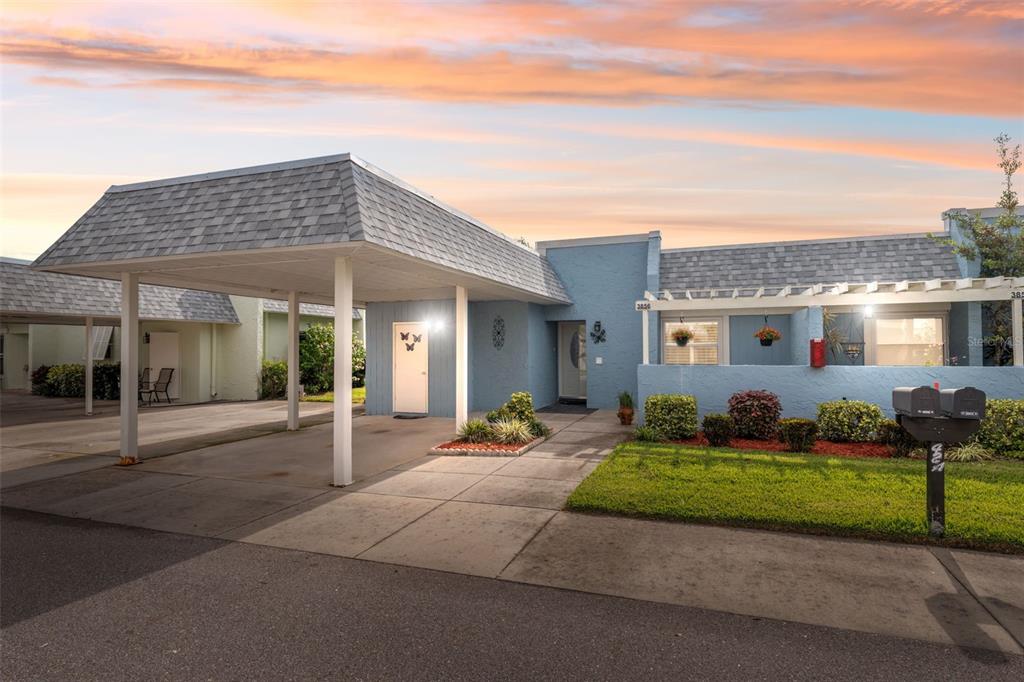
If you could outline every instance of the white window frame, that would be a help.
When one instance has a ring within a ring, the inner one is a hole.
[[[663,365],[672,364],[682,366],[716,366],[729,365],[729,338],[730,316],[726,315],[716,316],[684,317],[681,322],[678,316],[667,316],[662,313],[660,323],[660,358]],[[717,365],[701,365],[674,363],[667,362],[666,349],[668,345],[666,338],[668,324],[676,324],[698,323],[701,322],[718,322]]]
[[[864,366],[877,366],[877,342],[877,332],[876,319],[898,319],[937,318],[941,320],[943,337],[942,358],[942,366],[949,366],[949,314],[948,310],[918,310],[877,312],[870,317],[864,317]],[[901,366],[899,365],[884,365],[888,366]],[[905,366],[918,366],[916,365],[901,365]]]

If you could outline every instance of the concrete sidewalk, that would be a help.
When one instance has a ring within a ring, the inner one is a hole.
[[[25,486],[4,493],[4,506],[244,542],[722,611],[1020,654],[1024,633],[1024,558],[905,545],[567,513],[560,511],[568,495],[626,433],[609,411],[588,415],[542,415],[556,431],[552,438],[520,458],[424,456],[342,490],[241,479],[209,478],[188,474],[104,469]],[[300,434],[281,434],[281,447]]]

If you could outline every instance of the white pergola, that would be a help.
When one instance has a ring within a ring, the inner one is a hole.
[[[643,364],[649,364],[649,312],[676,313],[703,311],[765,311],[809,307],[971,302],[1009,300],[1012,308],[1013,346],[1014,366],[1024,366],[1024,332],[1022,328],[1024,297],[1024,277],[992,277],[988,278],[967,278],[824,284],[689,290],[674,292],[664,290],[657,294],[647,291],[643,300],[635,302],[635,309],[642,313],[642,340]]]

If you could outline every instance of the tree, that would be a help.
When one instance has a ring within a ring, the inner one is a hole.
[[[990,223],[976,213],[958,211],[946,213],[944,217],[955,220],[964,240],[959,242],[949,237],[938,238],[939,242],[950,246],[953,253],[970,261],[980,263],[980,276],[985,277],[1001,276],[1014,277],[1024,276],[1024,217],[1017,215],[1018,198],[1013,186],[1013,176],[1021,166],[1021,145],[1010,147],[1011,137],[1004,133],[995,138],[999,161],[998,166],[1004,173],[1003,190],[997,205],[1003,211]],[[983,309],[991,321],[991,332],[985,340],[985,352],[995,365],[1006,365],[1012,363],[1012,352],[1010,342],[1012,335],[1010,306],[1008,301],[984,303]]]
[[[333,370],[335,333],[333,325],[317,323],[310,326],[301,336],[299,352],[300,380],[308,394],[318,394],[334,390]],[[365,348],[361,340],[353,334],[352,370],[352,386],[363,386],[365,373]]]

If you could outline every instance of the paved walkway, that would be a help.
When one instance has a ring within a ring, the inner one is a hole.
[[[626,433],[610,411],[588,415],[542,415],[556,431],[552,438],[521,458],[425,456],[342,489],[144,471],[142,467],[91,471],[22,487],[3,494],[5,506],[156,529],[654,601],[1021,654],[1024,637],[1024,558],[912,546],[558,512],[568,495]],[[281,446],[301,434],[281,434]]]

